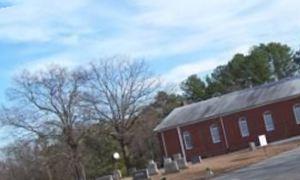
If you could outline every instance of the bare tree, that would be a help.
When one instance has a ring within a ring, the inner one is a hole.
[[[66,157],[62,155],[57,157],[56,152],[63,151],[65,149],[60,148],[58,144],[53,145],[46,148],[42,147],[41,142],[42,140],[38,139],[34,140],[22,139],[20,140],[16,140],[12,143],[1,149],[2,152],[5,158],[1,159],[3,165],[3,169],[0,165],[0,174],[1,180],[22,180],[26,179],[31,180],[69,180],[73,179],[68,168],[68,161]]]
[[[36,147],[36,145],[34,142],[26,140],[19,140],[21,141],[16,141],[13,143],[2,149],[2,150],[6,157],[4,165],[5,163],[6,168],[1,172],[6,174],[6,177],[3,173],[1,176],[1,179],[6,180],[12,179],[17,180],[27,179],[31,180],[38,179],[47,179],[46,170],[47,166],[43,166],[43,164],[39,157],[39,151]],[[49,175],[48,178],[49,180]]]
[[[130,166],[130,155],[128,151],[128,147],[134,134],[130,131],[146,104],[148,104],[158,86],[158,82],[152,75],[144,61],[130,61],[122,57],[115,57],[113,58],[104,60],[97,63],[92,63],[90,67],[90,78],[89,85],[90,89],[87,96],[88,100],[92,106],[96,119],[98,119],[100,123],[106,123],[108,128],[110,128],[110,135],[119,142],[127,171]]]
[[[86,115],[88,111],[82,104],[82,90],[87,80],[86,72],[76,71],[70,71],[65,68],[57,66],[52,66],[43,71],[33,73],[25,71],[14,79],[14,84],[12,88],[8,90],[8,96],[10,99],[11,106],[3,108],[2,115],[3,113],[2,119],[4,123],[30,132],[38,139],[46,139],[46,145],[55,143],[57,141],[63,142],[66,146],[66,150],[65,155],[68,156],[70,168],[75,180],[86,180],[85,169],[81,162],[81,158],[79,150],[80,141],[84,135],[85,131],[83,131],[81,127],[90,119],[84,115]],[[51,179],[51,174],[49,174],[49,178]]]

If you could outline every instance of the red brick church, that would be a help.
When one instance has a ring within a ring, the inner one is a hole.
[[[247,148],[249,142],[256,142],[258,145],[258,135],[266,135],[267,141],[270,142],[288,138],[293,136],[300,135],[300,77],[294,77],[275,82],[227,94],[196,103],[177,108],[170,113],[155,129],[158,134],[163,152],[166,157],[171,157],[175,154],[180,153],[188,160],[197,156],[207,157],[232,151]]]

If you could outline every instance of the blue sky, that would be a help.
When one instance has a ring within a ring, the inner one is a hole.
[[[292,0],[253,0],[249,1],[233,0],[212,0],[208,1],[190,0],[112,0],[0,0],[0,102],[5,103],[4,96],[4,91],[9,86],[12,75],[24,68],[34,70],[46,66],[50,63],[55,63],[70,66],[79,65],[100,58],[115,55],[126,55],[136,58],[144,58],[165,83],[178,83],[191,74],[197,73],[203,75],[208,73],[217,66],[226,63],[234,53],[241,52],[246,53],[252,45],[265,42],[276,41],[288,44],[294,48],[298,48],[300,44],[300,15],[299,11],[300,1]]]

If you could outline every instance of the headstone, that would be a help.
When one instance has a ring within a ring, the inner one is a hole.
[[[267,140],[265,135],[261,135],[258,137],[259,139],[260,146],[264,147],[262,146],[267,146],[268,145]]]
[[[104,176],[96,178],[96,180],[113,180],[113,176],[111,175],[107,175],[109,176]]]
[[[175,161],[182,158],[181,154],[179,152],[178,154],[174,154],[173,157],[173,158]]]
[[[179,158],[181,159],[177,159],[176,161],[178,165],[179,169],[187,169],[188,167],[186,160],[183,158]]]
[[[256,147],[255,142],[249,142],[249,147],[251,151],[255,151],[256,149]]]
[[[177,162],[175,161],[170,161],[172,162],[168,162],[164,164],[164,169],[166,174],[179,172],[179,168]]]
[[[129,171],[129,175],[131,176],[135,175],[133,174],[138,170],[134,167],[132,168],[130,168]]]
[[[169,163],[173,162],[172,161],[172,159],[170,158],[164,158],[164,164]]]
[[[121,171],[119,170],[115,170],[113,173],[113,180],[121,180],[122,176]]]
[[[191,163],[194,164],[201,163],[202,161],[202,157],[200,156],[193,156],[191,159]]]
[[[148,171],[150,176],[156,175],[160,172],[159,171],[157,167],[157,164],[152,160],[151,160],[148,165],[147,168]]]
[[[149,173],[147,169],[142,169],[144,170],[139,170],[135,172],[133,176],[133,180],[150,180],[150,178]]]

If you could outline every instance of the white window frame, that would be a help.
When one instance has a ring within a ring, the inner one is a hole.
[[[183,138],[186,150],[189,150],[193,148],[193,144],[192,137],[191,133],[187,131],[184,131],[183,134]]]
[[[248,137],[250,135],[248,126],[247,119],[246,117],[240,117],[238,122],[241,136],[244,137]]]
[[[293,107],[294,116],[297,124],[300,124],[300,104],[295,104]]]
[[[264,111],[263,117],[266,131],[268,132],[276,130],[275,129],[275,127],[273,117],[270,111],[266,111],[265,113]],[[270,117],[270,119],[267,118]]]
[[[215,145],[216,143],[220,143],[221,141],[220,129],[218,125],[214,124],[210,126],[210,132],[212,140],[212,141]]]

